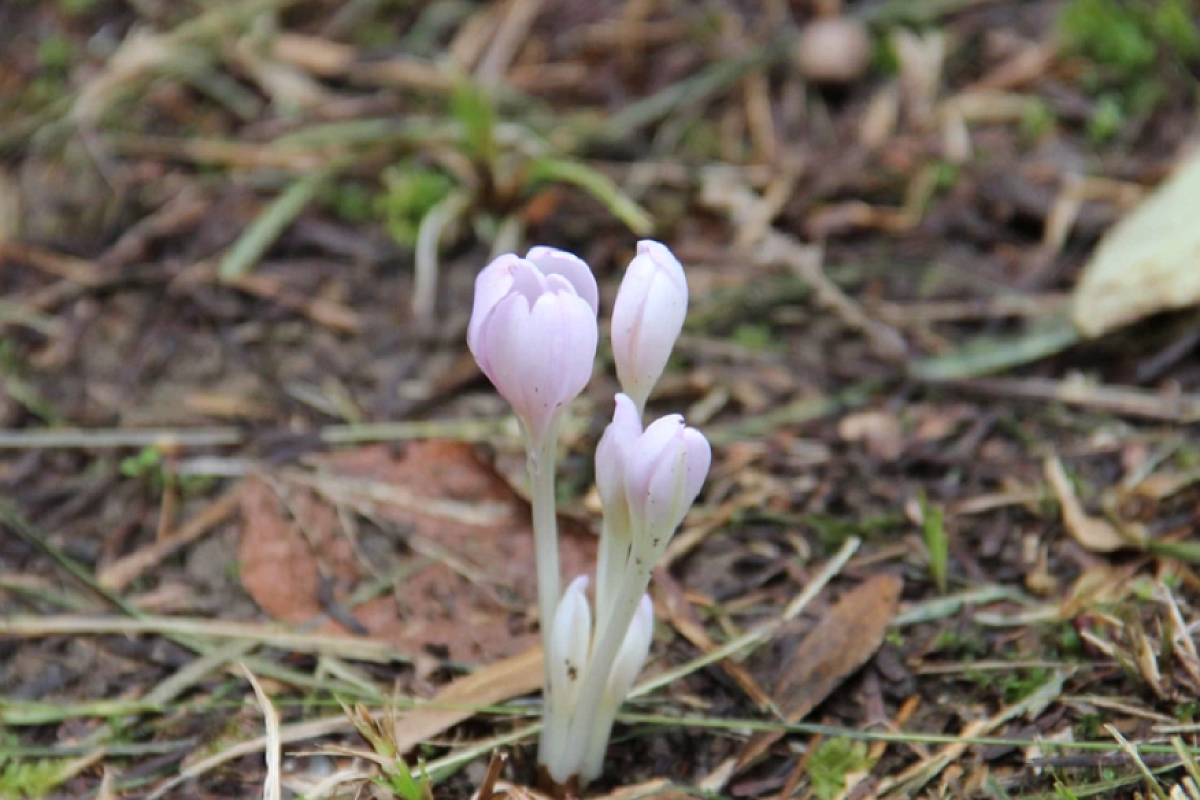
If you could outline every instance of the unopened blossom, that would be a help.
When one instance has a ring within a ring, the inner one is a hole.
[[[610,673],[605,693],[618,706],[628,695],[647,658],[653,637],[653,626],[654,618],[652,601],[648,594],[644,594],[639,603],[638,609],[628,630]]]
[[[706,438],[697,429],[686,426],[681,415],[669,415],[653,422],[631,447],[625,471],[625,488],[634,530],[640,535],[650,537],[649,552],[659,554],[666,547],[666,541],[680,524],[700,491],[711,464],[711,448]]]
[[[613,420],[607,427],[596,448],[595,461],[595,477],[598,492],[604,512],[602,533],[600,538],[597,567],[596,612],[598,630],[604,627],[629,553],[632,533],[629,508],[625,487],[625,474],[629,451],[643,431],[639,413],[632,400],[624,394],[616,394]]]
[[[598,288],[590,268],[573,254],[547,247],[534,247],[524,259],[510,253],[496,258],[480,273],[476,281],[474,304],[467,337],[468,345],[479,366],[510,404],[533,441],[542,444],[565,405],[581,393],[592,375],[598,336]]]
[[[682,328],[688,305],[688,287],[682,266],[666,246],[656,241],[644,240],[637,244],[637,254],[628,267],[613,308],[611,332],[614,358],[618,377],[624,391],[641,411],[663,371]]]
[[[579,679],[587,663],[592,631],[591,614],[585,592],[588,582],[587,576],[578,576],[568,587],[556,612],[547,651],[550,678],[553,694],[569,708],[572,704]]]

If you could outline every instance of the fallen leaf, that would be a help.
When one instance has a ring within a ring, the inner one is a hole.
[[[1060,505],[1064,525],[1069,535],[1085,548],[1093,552],[1111,552],[1121,549],[1137,546],[1138,542],[1124,535],[1106,520],[1089,516],[1083,508],[1058,458],[1052,456],[1046,459],[1044,466],[1045,475]],[[1135,534],[1132,525],[1130,533]]]
[[[1181,162],[1170,177],[1131,213],[1114,226],[1101,241],[1082,273],[1072,299],[1072,319],[1079,331],[1088,337],[1096,337],[1146,316],[1166,310],[1182,308],[1200,303],[1200,225],[1195,224],[1200,204],[1200,149]]]
[[[843,596],[800,643],[772,695],[788,724],[798,722],[828,697],[833,691],[867,662],[881,645],[897,604],[904,583],[899,576],[884,574],[873,576]],[[763,732],[752,736],[740,754],[737,769],[741,770],[759,757],[784,734],[780,732]]]
[[[900,421],[894,414],[877,411],[864,411],[846,415],[838,424],[838,433],[844,441],[863,443],[869,454],[884,461],[892,461],[899,457],[904,448],[903,431]]]
[[[415,656],[429,650],[463,662],[485,662],[530,649],[538,639],[527,613],[536,607],[535,559],[528,505],[467,443],[431,440],[411,444],[397,454],[387,447],[375,446],[321,456],[315,460],[316,472],[286,473],[279,478],[287,493],[287,507],[264,481],[251,481],[242,502],[244,525],[239,551],[243,586],[265,612],[295,625],[311,622],[318,614],[344,611],[347,616],[327,622],[318,630],[347,632],[354,626]],[[366,576],[334,507],[360,510],[377,521],[391,522],[403,540],[393,544],[397,554],[409,548],[414,569],[389,591],[351,608],[329,608],[348,599]],[[591,571],[595,554],[595,538],[576,521],[560,516],[560,553],[567,577]]]
[[[450,727],[474,716],[477,708],[497,705],[540,688],[542,680],[542,654],[539,647],[516,656],[499,661],[450,682],[438,691],[427,706],[419,707],[399,717],[394,739],[403,753],[441,734]],[[146,799],[153,800],[164,797],[176,787],[235,759],[263,751],[269,744],[266,735],[247,741],[240,742],[217,753],[190,764],[185,762],[178,774],[157,787]],[[287,744],[314,739],[354,728],[351,718],[342,712],[333,716],[284,725],[279,732],[279,743]]]
[[[1153,473],[1137,483],[1131,491],[1134,496],[1151,500],[1160,501],[1174,495],[1183,489],[1200,481],[1200,470],[1186,473],[1167,472]]]
[[[243,526],[238,550],[241,584],[262,610],[273,617],[297,625],[307,623],[323,612],[319,596],[320,570],[319,557],[330,574],[351,580],[357,573],[349,543],[338,540],[336,515],[308,493],[297,493],[290,499],[291,509],[284,510],[281,500],[264,480],[249,478],[240,497]],[[320,629],[324,632],[342,627],[327,624]]]
[[[635,800],[652,797],[662,800],[666,800],[670,783],[667,779],[655,778],[641,783],[618,787],[602,795],[594,796],[591,800]],[[688,797],[687,793],[680,793],[680,797]]]
[[[405,753],[426,742],[453,726],[474,716],[479,708],[491,707],[541,688],[543,677],[541,648],[536,647],[516,656],[499,661],[468,675],[456,679],[438,691],[430,705],[418,708],[398,719],[394,739],[400,752]]]

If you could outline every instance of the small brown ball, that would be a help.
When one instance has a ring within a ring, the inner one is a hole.
[[[801,29],[794,54],[794,62],[803,78],[818,83],[844,84],[853,82],[861,78],[867,71],[871,56],[871,38],[866,26],[860,21],[844,17],[826,17],[817,19],[807,24]]]

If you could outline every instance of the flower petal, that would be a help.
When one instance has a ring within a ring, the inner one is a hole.
[[[559,334],[564,339],[563,366],[564,377],[560,402],[565,404],[579,395],[590,381],[594,368],[599,333],[596,318],[584,299],[576,296],[559,295],[563,316],[563,322]]]
[[[533,264],[545,275],[562,275],[574,288],[576,293],[588,303],[594,317],[598,312],[599,293],[597,283],[590,267],[579,257],[566,251],[544,246],[538,246],[531,249],[526,255],[526,259]]]
[[[479,335],[481,356],[478,360],[481,368],[495,386],[497,390],[513,407],[516,414],[524,420],[528,414],[521,372],[523,361],[520,357],[523,345],[524,333],[529,326],[530,309],[527,299],[521,294],[510,294],[496,306]]]
[[[619,704],[625,700],[645,663],[653,637],[653,605],[647,593],[641,599],[638,609],[622,643],[607,682],[606,691],[613,702]]]
[[[605,514],[614,513],[620,516],[620,508],[624,509],[624,518],[628,516],[625,488],[626,465],[635,442],[642,432],[640,419],[632,400],[626,394],[616,394],[615,399],[615,408],[612,422],[607,426],[596,448],[595,457],[595,476],[598,491]]]
[[[557,703],[561,698],[565,707],[570,708],[581,677],[588,662],[591,637],[591,613],[585,592],[589,578],[581,575],[573,580],[567,589],[556,611],[549,640],[549,674],[552,685],[551,689]]]
[[[688,303],[687,285],[681,264],[663,244],[645,239],[638,246],[638,253],[628,266],[614,305],[612,321],[613,353],[619,379],[623,388],[640,408],[645,402],[664,370],[683,325]]]
[[[506,254],[495,259],[479,273],[476,279],[473,306],[467,334],[468,346],[474,356],[479,360],[479,332],[496,306],[513,288],[515,263],[521,260],[514,254]]]

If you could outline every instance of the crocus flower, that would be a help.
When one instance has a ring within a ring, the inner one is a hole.
[[[596,481],[605,513],[598,558],[595,617],[586,597],[588,578],[580,576],[561,593],[554,483],[557,422],[564,406],[578,395],[590,379],[597,347],[598,289],[589,267],[573,254],[536,246],[523,258],[510,254],[497,258],[478,275],[467,340],[478,365],[515,410],[525,439],[538,576],[538,604],[545,649],[545,721],[538,753],[543,774],[559,790],[597,778],[615,718],[647,658],[653,631],[653,610],[647,592],[653,566],[699,492],[712,460],[709,442],[678,415],[661,418],[643,430],[641,418],[647,398],[664,369],[686,314],[688,294],[683,269],[665,245],[643,240],[619,290],[611,324],[617,373],[625,393],[616,395],[614,415],[595,451]]]
[[[656,558],[666,546],[666,542],[680,524],[701,489],[711,462],[711,448],[706,438],[698,430],[686,426],[681,415],[669,415],[653,422],[631,447],[626,463],[625,486],[633,528],[637,535],[649,538],[649,552]]]
[[[534,247],[524,259],[510,253],[496,258],[480,273],[476,281],[474,304],[467,337],[468,345],[480,367],[513,408],[532,442],[543,445],[563,407],[581,393],[591,376],[597,345],[598,286],[590,269],[581,259],[567,252],[545,247]]]
[[[667,247],[656,241],[644,240],[637,244],[637,254],[628,267],[613,308],[611,333],[614,358],[618,377],[624,391],[641,411],[663,371],[682,328],[688,305],[688,287],[682,266]]]

